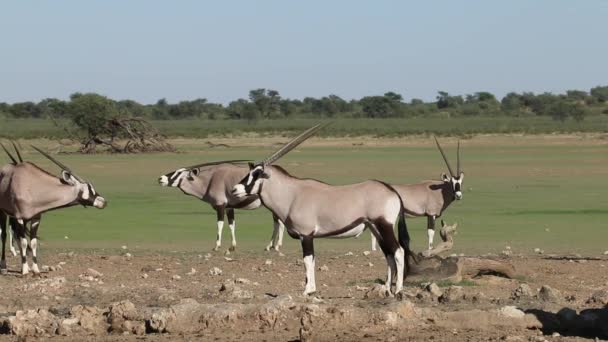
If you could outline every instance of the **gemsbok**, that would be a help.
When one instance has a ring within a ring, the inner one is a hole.
[[[444,211],[453,201],[462,199],[462,184],[464,177],[464,172],[461,171],[460,154],[460,142],[458,142],[457,153],[457,171],[455,174],[441,146],[436,138],[434,139],[450,173],[449,177],[444,173],[441,174],[441,180],[429,180],[414,184],[400,185],[392,185],[394,189],[398,191],[400,195],[404,200],[404,205],[407,217],[427,217],[428,250],[432,249],[435,230],[436,219],[441,216]],[[376,239],[372,234],[372,250],[376,250]]]
[[[397,192],[389,185],[379,181],[371,180],[356,184],[338,186],[334,186],[312,179],[303,179],[292,176],[281,167],[271,165],[277,160],[313,135],[325,125],[319,124],[305,131],[264,160],[250,165],[250,171],[233,189],[233,194],[238,197],[258,195],[265,206],[284,223],[288,233],[292,238],[301,240],[306,275],[305,296],[316,292],[315,273],[314,239],[324,237],[344,238],[359,236],[367,227],[376,236],[387,260],[388,268],[386,290],[390,295],[393,277],[396,274],[395,294],[402,291],[404,276],[409,268],[409,257],[413,255],[409,247],[409,236],[406,226],[402,200]],[[393,227],[399,218],[398,228],[399,240],[395,236]]]
[[[249,169],[245,166],[239,165],[247,160],[231,160],[205,163],[177,169],[160,177],[159,182],[161,186],[176,187],[186,194],[197,198],[211,205],[217,213],[217,230],[216,243],[214,248],[217,252],[221,246],[222,234],[224,223],[224,218],[226,213],[232,238],[230,252],[236,249],[236,226],[234,209],[252,210],[261,207],[261,202],[258,196],[254,195],[238,198],[231,193],[232,187],[248,174]],[[283,229],[282,222],[273,214],[274,227],[273,237],[265,250],[274,249],[278,251],[281,247]]]
[[[32,251],[32,273],[39,274],[37,255],[37,234],[42,214],[54,210],[77,205],[92,206],[101,209],[105,208],[107,204],[106,200],[96,192],[92,184],[85,181],[63,164],[37,147],[31,146],[62,169],[61,177],[54,176],[30,162],[18,162],[5,150],[13,162],[0,168],[0,221],[5,223],[7,215],[14,228],[14,232],[17,239],[22,263],[21,273],[24,275],[29,273],[29,269],[26,259],[28,244],[26,233],[26,225],[30,223],[29,235],[30,239],[29,246]],[[6,229],[2,229],[2,254],[0,262],[0,270],[6,274],[5,244],[6,240]]]

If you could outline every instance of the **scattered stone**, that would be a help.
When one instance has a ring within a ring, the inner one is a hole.
[[[364,298],[367,299],[373,299],[384,298],[388,297],[388,292],[386,286],[379,284],[374,284],[371,289],[370,289],[365,293]]]
[[[214,268],[210,269],[209,274],[213,276],[218,276],[223,274],[222,270],[216,267],[212,267]]]
[[[322,271],[326,272],[329,271],[329,267],[326,265],[324,265],[320,267],[319,270]]]
[[[368,291],[369,289],[369,287],[367,287],[356,285],[355,289],[358,291]]]
[[[57,269],[61,269],[63,267],[59,266],[49,266],[49,271],[53,272],[57,270]]]
[[[444,292],[438,299],[440,303],[447,303],[456,302],[462,300],[464,295],[463,288],[460,286],[456,286],[452,285],[447,289]]]
[[[94,278],[100,278],[104,275],[102,273],[92,268],[88,268],[86,272],[85,271],[85,275],[90,276]]]
[[[608,250],[607,250],[605,251],[604,251],[603,255],[608,255]]]
[[[364,256],[368,256],[372,253],[369,251],[364,251],[363,254]]]
[[[196,270],[195,268],[191,268],[190,272],[186,273],[188,276],[192,276],[192,275],[196,274]]]
[[[534,294],[532,290],[528,284],[522,283],[514,290],[511,296],[511,299],[513,299],[530,298],[534,296]]]
[[[253,283],[249,280],[245,278],[237,278],[235,281],[235,283],[240,284],[251,284]]]
[[[544,301],[549,302],[558,302],[560,298],[560,292],[557,290],[550,287],[546,285],[543,285],[540,290],[538,294],[538,298]]]
[[[111,304],[107,316],[107,321],[110,325],[110,331],[112,332],[125,334],[131,333],[137,335],[145,335],[145,324],[143,320],[143,316],[139,314],[133,303],[127,300]]]
[[[606,290],[600,290],[595,292],[591,295],[591,296],[586,302],[586,304],[607,305],[608,305],[608,291]]]
[[[234,259],[229,257],[224,257],[225,260],[229,262],[235,261],[234,260]]]
[[[522,310],[520,310],[514,306],[504,306],[499,310],[500,314],[506,317],[513,318],[524,318],[525,314]]]
[[[29,283],[24,284],[21,288],[22,291],[28,291],[35,290],[41,293],[46,292],[50,289],[57,289],[63,286],[66,282],[66,277],[54,277],[40,280],[35,282]]]
[[[438,285],[435,283],[429,283],[424,289],[434,297],[438,297],[442,296],[443,293],[442,292]]]
[[[346,253],[345,256],[353,256],[354,254],[354,253],[350,251]]]
[[[38,337],[55,335],[59,327],[59,321],[54,315],[45,309],[38,309],[34,310],[20,310],[15,313],[15,316],[11,316],[2,324],[6,330],[12,334],[22,337],[33,336]]]
[[[224,253],[225,256],[227,256],[231,254],[230,250],[228,248]]]
[[[373,263],[369,262],[368,265],[369,267],[373,267],[375,265]]]
[[[156,268],[155,271],[158,272],[159,272],[163,271],[163,268]]]
[[[264,264],[267,265],[272,265],[272,260],[268,259],[266,259]]]
[[[132,258],[132,254],[127,252],[127,253],[124,254],[125,258],[129,259]]]
[[[544,254],[544,251],[543,250],[539,248],[535,248],[534,251],[534,253],[539,254]]]
[[[44,272],[48,272],[50,271],[50,267],[48,265],[44,265],[41,267],[41,271]]]
[[[72,251],[71,251],[67,254],[68,257],[72,257],[76,254]]]
[[[128,247],[126,245],[124,245],[120,247],[122,248],[120,249],[126,250]]]
[[[225,295],[223,296],[228,296],[233,299],[248,299],[253,298],[252,292],[243,289],[236,285],[235,281],[230,280],[225,282],[221,284],[220,290],[220,294]]]
[[[145,279],[146,279],[150,276],[148,274],[144,273],[143,275],[142,273],[142,278]]]
[[[105,334],[108,330],[109,325],[107,324],[106,317],[103,315],[108,312],[95,307],[93,307],[78,305],[79,306],[72,307],[70,311],[72,317],[78,319],[79,327],[87,333],[95,335],[101,335]]]
[[[181,276],[177,275],[173,275],[172,278],[172,280],[177,281],[177,280],[181,280]]]

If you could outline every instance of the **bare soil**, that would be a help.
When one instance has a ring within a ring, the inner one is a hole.
[[[53,336],[54,340],[77,341],[88,335],[87,340],[209,340],[294,341],[307,336],[316,341],[340,340],[388,341],[443,340],[483,341],[494,340],[519,341],[573,341],[608,337],[589,329],[586,333],[558,325],[555,313],[566,308],[579,311],[592,308],[608,310],[597,291],[608,290],[608,257],[603,256],[596,260],[554,260],[538,255],[505,257],[515,268],[518,275],[515,280],[486,275],[456,284],[438,282],[442,293],[453,291],[458,295],[438,298],[423,288],[428,284],[408,282],[404,296],[385,298],[374,296],[372,289],[385,277],[386,264],[380,252],[364,255],[361,250],[351,253],[323,251],[317,258],[317,297],[303,297],[304,268],[297,251],[290,251],[283,255],[276,252],[257,253],[237,251],[225,256],[224,252],[206,253],[90,250],[73,253],[45,251],[43,264],[52,267],[39,277],[18,275],[18,258],[9,258],[9,274],[1,277],[0,320],[13,316],[17,311],[44,308],[61,320],[69,316],[75,306],[82,305],[106,310],[114,303],[127,300],[134,304],[147,326],[145,335],[112,332],[90,333],[60,331]],[[150,329],[151,315],[181,304],[188,297],[202,306],[196,310],[235,310],[217,323],[211,318],[194,318],[189,328],[178,328],[162,333]],[[263,324],[267,317],[257,313],[266,305],[282,298],[289,298],[285,309],[277,309],[272,324]],[[514,306],[528,314],[525,320],[511,320],[497,313],[506,306]],[[537,293],[543,285],[556,290],[554,297],[545,298]],[[514,294],[521,284],[529,284],[532,294]],[[15,339],[4,326],[0,340]],[[47,339],[50,335],[41,331],[32,339]],[[239,311],[252,311],[257,314],[240,316]]]

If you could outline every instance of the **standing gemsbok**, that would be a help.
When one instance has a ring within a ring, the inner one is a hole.
[[[300,239],[303,251],[303,258],[306,271],[306,283],[304,295],[316,292],[315,275],[314,238],[327,237],[341,238],[359,236],[367,227],[376,236],[387,260],[388,270],[386,289],[390,294],[393,277],[396,273],[395,293],[402,291],[404,275],[409,267],[409,257],[411,253],[401,198],[388,184],[372,180],[356,184],[337,186],[332,186],[316,180],[295,178],[280,167],[270,165],[311,136],[324,126],[318,124],[304,132],[264,160],[255,164],[250,164],[250,172],[233,188],[233,193],[239,197],[258,195],[266,207],[284,223],[288,233],[292,238]],[[399,217],[399,241],[395,237],[393,227]]]
[[[14,237],[13,230],[14,224],[8,229],[7,221],[7,217],[0,209],[0,234],[4,233],[4,234],[8,233],[9,250],[13,257],[17,255],[14,245]],[[23,162],[21,155],[15,143],[12,140],[11,143],[18,157],[18,162],[1,142],[0,145],[5,152],[11,160],[11,164],[15,165]]]
[[[231,194],[232,187],[238,183],[248,172],[248,168],[238,164],[247,160],[230,160],[205,163],[179,169],[159,177],[159,183],[163,186],[176,187],[186,194],[197,198],[210,204],[217,213],[217,236],[214,250],[218,250],[221,246],[222,232],[224,224],[224,217],[226,213],[232,238],[230,250],[234,250],[236,246],[235,231],[236,227],[234,209],[245,209],[250,210],[259,208],[261,204],[259,197],[254,195],[238,198]],[[282,223],[273,214],[274,226],[274,234],[266,250],[273,248],[278,251],[282,243],[282,234],[283,230]]]
[[[30,162],[17,163],[11,155],[13,162],[0,168],[0,222],[5,222],[8,215],[18,241],[22,264],[22,274],[30,273],[26,259],[28,243],[26,236],[26,225],[31,222],[29,247],[32,251],[32,270],[36,275],[39,271],[37,263],[37,234],[42,214],[49,211],[75,205],[92,206],[101,209],[105,208],[107,203],[105,199],[98,194],[91,183],[85,181],[73,172],[66,166],[36,147],[31,146],[62,169],[61,178],[52,175]],[[6,271],[5,247],[6,238],[5,229],[2,229],[2,254],[0,262],[0,269]]]
[[[458,142],[457,153],[457,171],[455,174],[440,144],[435,137],[436,144],[445,162],[450,174],[449,178],[445,173],[441,173],[441,180],[429,180],[414,184],[400,185],[392,185],[399,193],[404,200],[404,206],[408,217],[427,217],[428,249],[432,249],[435,232],[435,227],[436,219],[441,216],[443,212],[453,201],[462,199],[462,184],[464,177],[464,172],[461,171],[460,154],[460,142]],[[372,250],[376,250],[376,240],[372,234]]]

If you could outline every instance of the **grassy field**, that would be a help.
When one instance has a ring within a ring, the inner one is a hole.
[[[577,252],[596,254],[608,249],[608,210],[605,197],[608,172],[608,144],[602,138],[562,136],[481,136],[464,141],[462,147],[463,168],[466,173],[464,198],[448,209],[444,218],[449,222],[458,222],[460,226],[455,251],[468,253],[499,252],[508,244],[517,252],[530,253],[536,246],[548,252]],[[110,205],[104,210],[75,207],[50,213],[43,217],[41,234],[45,248],[119,248],[122,244],[133,248],[207,252],[212,248],[215,235],[215,215],[209,206],[174,189],[159,187],[157,177],[177,167],[210,160],[248,158],[261,158],[274,149],[270,143],[263,147],[236,147],[228,149],[210,149],[200,140],[175,141],[183,153],[172,154],[120,155],[60,155],[61,159],[84,177],[93,181],[98,191],[108,199]],[[343,143],[325,147],[320,139],[314,140],[288,155],[280,163],[295,175],[315,178],[336,184],[352,183],[371,178],[381,179],[395,183],[407,183],[436,177],[446,169],[430,138],[408,139],[399,145],[375,146],[353,146],[358,140],[344,139]],[[237,239],[242,250],[262,250],[270,236],[272,226],[269,212],[264,209],[237,212]],[[318,240],[317,249],[334,248],[357,251],[369,249],[369,237],[367,233],[358,239],[338,240]],[[422,249],[426,242],[425,219],[409,219],[415,250]],[[58,170],[32,151],[26,149],[25,157],[58,174]],[[455,139],[444,139],[445,148],[451,157],[455,157]],[[286,250],[300,249],[297,242],[286,236]],[[225,229],[224,246],[229,244],[229,232]]]
[[[608,115],[593,115],[580,122],[570,120],[560,122],[547,117],[463,117],[449,119],[444,117],[425,117],[401,119],[339,119],[319,133],[322,136],[370,136],[393,137],[409,135],[417,135],[434,134],[444,136],[462,136],[486,133],[514,133],[537,134],[543,133],[600,132],[608,132]],[[189,120],[151,121],[160,132],[170,137],[202,138],[240,135],[254,133],[261,135],[274,135],[301,131],[317,123],[321,119],[294,119],[266,120],[252,123],[241,120],[207,120],[187,119]],[[54,126],[50,120],[38,119],[0,119],[0,137],[13,138],[64,138],[68,136],[64,130]]]

